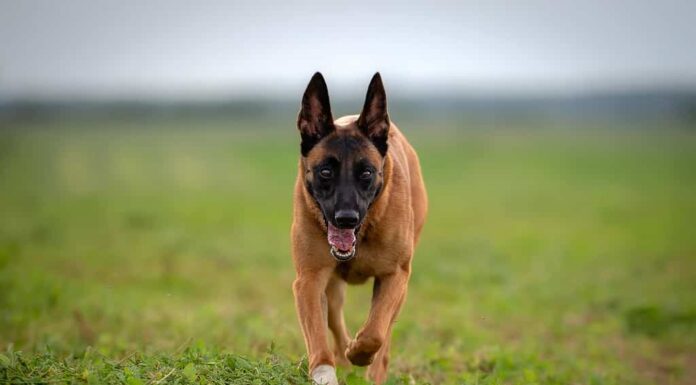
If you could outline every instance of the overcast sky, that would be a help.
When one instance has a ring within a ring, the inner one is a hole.
[[[324,2],[150,1],[132,0],[112,1],[76,0],[56,1],[0,0],[0,98],[43,96],[146,97],[227,97],[295,95],[317,69],[325,74],[332,94],[362,94],[372,72],[381,71],[389,89],[405,93],[480,92],[569,93],[591,90],[660,87],[696,88],[696,1],[509,1],[407,2],[412,5],[358,3],[353,1],[339,5]]]

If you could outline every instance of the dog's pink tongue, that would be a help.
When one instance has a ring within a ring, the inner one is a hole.
[[[356,239],[354,229],[341,229],[337,228],[330,223],[328,225],[328,240],[329,244],[333,246],[337,249],[341,251],[349,251],[351,250]]]

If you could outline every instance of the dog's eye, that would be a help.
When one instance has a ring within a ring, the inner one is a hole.
[[[323,168],[325,169],[321,169],[319,173],[321,177],[326,179],[331,178],[333,174],[332,170],[328,168]]]
[[[364,180],[370,179],[372,176],[372,171],[368,170],[364,170],[360,175],[360,178]]]

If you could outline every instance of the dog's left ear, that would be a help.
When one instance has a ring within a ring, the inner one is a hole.
[[[306,89],[302,99],[301,109],[298,115],[297,126],[301,135],[301,150],[302,156],[306,156],[313,147],[324,137],[332,133],[335,129],[331,112],[328,90],[324,78],[320,72],[316,72],[311,79]]]
[[[362,111],[357,121],[359,129],[370,139],[380,152],[382,156],[386,155],[388,147],[387,143],[390,123],[387,108],[386,94],[379,71],[373,77],[368,88],[365,103]]]

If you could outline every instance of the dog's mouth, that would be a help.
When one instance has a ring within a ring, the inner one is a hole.
[[[342,229],[333,226],[329,221],[327,225],[328,229],[328,242],[331,247],[330,250],[331,254],[339,261],[346,261],[354,257],[356,250],[356,238],[357,228]]]

